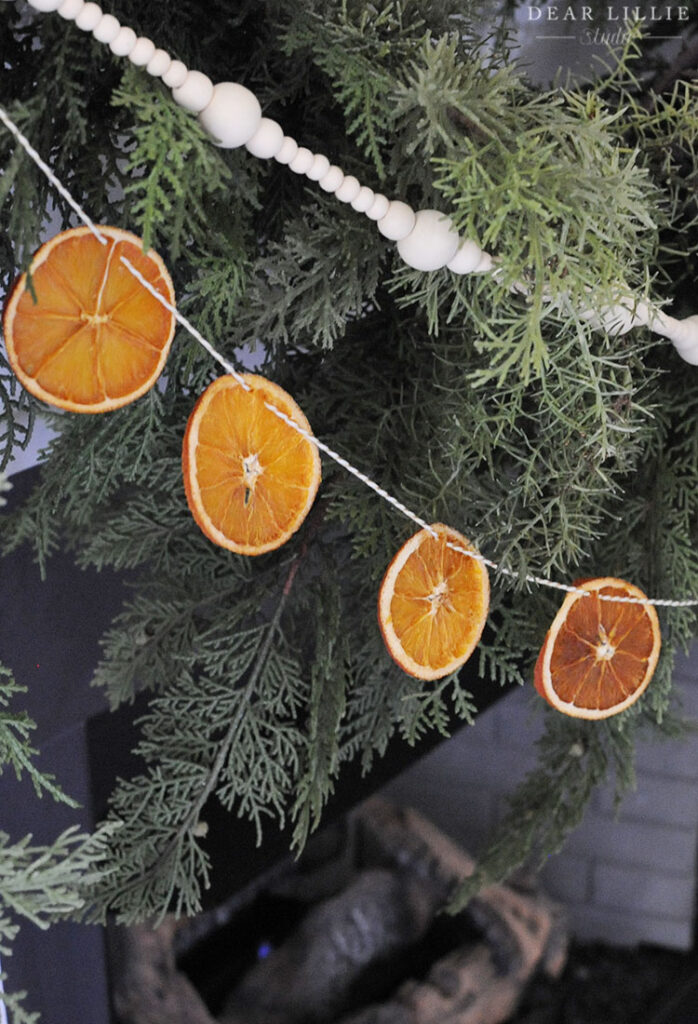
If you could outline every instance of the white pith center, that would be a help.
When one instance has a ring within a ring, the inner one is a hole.
[[[443,579],[425,599],[430,603],[429,612],[433,617],[440,608],[448,602],[448,584]]]
[[[243,471],[243,480],[245,487],[245,504],[248,504],[251,496],[254,491],[257,480],[264,470],[259,461],[257,454],[254,453],[242,459]]]
[[[83,310],[80,315],[80,319],[92,325],[97,325],[107,323],[109,320],[109,314],[91,314]]]
[[[614,656],[616,649],[610,641],[610,639],[603,626],[599,626],[599,634],[600,642],[595,649],[596,661],[610,661]]]

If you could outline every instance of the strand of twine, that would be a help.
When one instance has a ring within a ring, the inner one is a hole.
[[[265,401],[265,407],[346,471],[352,475],[397,511],[436,538],[438,534],[429,523],[324,442],[298,424],[271,403]],[[107,244],[108,240],[100,231],[89,216],[38,153],[4,109],[0,105],[0,119],[56,190],[101,244]],[[246,390],[250,390],[249,384],[230,362],[200,333],[196,327],[151,284],[124,255],[119,259],[127,269],[174,317],[179,324]],[[503,576],[530,584],[588,597],[591,593],[578,587],[561,583],[539,575],[511,570],[472,550],[467,549],[448,540],[446,546],[458,553],[474,559]],[[661,606],[678,608],[698,606],[698,598],[682,599],[661,599],[622,597],[596,593],[601,600],[612,602]]]

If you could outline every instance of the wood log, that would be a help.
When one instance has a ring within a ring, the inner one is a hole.
[[[360,873],[354,882],[337,896],[320,903],[311,910],[291,936],[265,959],[254,966],[230,995],[220,1019],[222,1024],[310,1024],[330,1021],[345,1008],[347,999],[370,965],[388,961],[422,937],[433,917],[436,906],[422,887],[411,879],[385,869],[369,869]]]
[[[338,1024],[502,1024],[512,1016],[529,979],[539,967],[557,977],[566,961],[567,931],[561,910],[537,890],[518,891],[510,886],[490,886],[471,902],[467,911],[482,931],[482,941],[456,949],[434,964],[424,982],[410,981],[403,984],[391,999],[342,1018]],[[404,870],[417,871],[446,897],[452,888],[471,873],[475,864],[469,856],[414,810],[398,811],[379,800],[371,800],[359,811],[359,818],[368,850],[378,851],[384,863],[399,858]]]
[[[109,942],[113,963],[113,1003],[119,1024],[216,1024],[215,1020],[188,979],[176,969],[173,940],[177,924],[174,918],[168,916],[158,928],[145,924],[124,928],[113,926],[109,931]]]
[[[471,857],[415,810],[400,810],[375,797],[352,816],[356,876],[339,894],[315,904],[288,939],[247,973],[231,994],[220,1018],[216,1022],[187,978],[177,970],[174,951],[175,920],[169,918],[155,931],[147,925],[110,931],[116,954],[114,1001],[120,1024],[349,1024],[501,1024],[513,1014],[529,979],[539,968],[557,976],[566,961],[567,933],[563,914],[534,886],[490,886],[467,907],[468,929],[457,932],[455,948],[433,963],[424,980],[390,981],[387,1000],[368,991],[377,974],[388,980],[392,969],[401,970],[400,958],[423,938],[455,887],[475,869]],[[362,985],[364,1001],[374,998],[375,1003],[353,1013],[348,1007],[362,1005],[355,997]]]

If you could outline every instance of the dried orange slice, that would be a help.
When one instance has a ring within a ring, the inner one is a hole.
[[[152,250],[144,255],[139,237],[114,227],[98,227],[107,242],[103,245],[86,226],[62,232],[43,245],[34,256],[29,271],[36,302],[30,290],[27,273],[21,275],[12,290],[4,310],[3,327],[8,356],[12,369],[26,390],[46,403],[74,412],[97,413],[117,409],[137,399],[153,386],[164,366],[175,329],[175,317],[141,284],[120,260],[123,255],[170,304],[175,304],[172,282],[162,259]]]
[[[228,374],[217,378],[200,397],[189,418],[183,444],[183,476],[188,503],[193,516],[205,535],[216,544],[244,555],[258,555],[281,546],[300,526],[312,506],[321,478],[320,459],[316,445],[273,411],[272,406],[307,433],[312,433],[307,419],[292,397],[280,387],[259,375],[242,373],[238,378]]]
[[[534,682],[537,690],[553,707],[570,716],[589,719],[602,719],[623,711],[637,700],[649,684],[657,664],[661,643],[660,629],[656,610],[651,604],[603,600],[602,596],[647,601],[645,594],[637,587],[620,579],[605,577],[582,581],[575,585],[582,593],[571,593],[567,595],[548,632],[535,667]]]
[[[390,563],[381,585],[378,604],[379,623],[388,652],[406,673],[421,679],[435,680],[451,673],[465,663],[477,645],[486,622],[489,605],[489,582],[487,570],[482,562],[466,553],[475,551],[473,545],[458,532],[442,524],[434,524],[430,528],[421,530],[408,540]]]

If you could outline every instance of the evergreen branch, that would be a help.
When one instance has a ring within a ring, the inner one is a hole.
[[[9,670],[0,664],[0,774],[4,765],[10,765],[19,779],[25,771],[30,778],[37,796],[45,792],[55,799],[72,807],[79,806],[57,786],[53,776],[37,769],[31,759],[38,753],[29,744],[29,735],[36,725],[25,712],[14,713],[7,710],[13,697],[19,693],[25,692],[26,688],[18,685],[14,680]]]
[[[293,561],[270,623],[256,630],[254,661],[241,686],[231,693],[228,679],[226,704],[232,713],[221,736],[215,724],[201,754],[190,743],[189,750],[168,755],[164,729],[161,741],[156,745],[168,774],[155,766],[147,777],[141,777],[118,790],[107,824],[108,829],[116,827],[114,856],[117,863],[114,872],[98,883],[93,895],[98,907],[116,909],[123,920],[131,920],[136,916],[165,915],[174,899],[177,912],[193,912],[198,906],[198,878],[207,879],[207,860],[197,844],[201,814],[207,801],[219,784],[232,750],[248,722],[250,708],[273,653],[273,642],[277,638],[281,617],[298,567]],[[157,730],[158,714],[170,720],[174,709],[165,695],[153,702],[151,713]],[[211,730],[208,706],[193,695],[189,696],[190,707],[198,704],[198,712]],[[144,844],[143,822],[151,819],[154,826],[159,814],[161,823]],[[185,690],[201,685],[186,677],[184,681]],[[133,845],[140,842],[140,853],[135,859]],[[147,741],[141,748],[147,757],[150,748]]]
[[[558,851],[567,836],[581,821],[593,791],[606,776],[609,757],[619,770],[617,776],[617,796],[633,782],[633,730],[613,722],[591,724],[577,720],[564,720],[558,715],[548,717],[548,728],[539,742],[540,762],[508,799],[508,808],[481,856],[472,875],[452,893],[448,909],[452,914],[462,910],[483,887],[503,881],[517,868],[525,864],[532,870],[539,869],[546,857]]]
[[[127,108],[136,121],[132,131],[132,141],[125,147],[127,154],[126,168],[132,179],[125,186],[130,212],[139,227],[145,249],[166,242],[170,256],[174,261],[185,252],[192,232],[201,240],[208,237],[212,197],[226,189],[231,181],[231,171],[199,125],[187,112],[171,101],[162,87],[146,79],[137,69],[128,68],[112,98],[114,106]]]
[[[26,991],[12,992],[8,992],[3,989],[8,977],[4,974],[0,974],[0,981],[3,987],[0,991],[0,1005],[4,1007],[9,1016],[8,1020],[8,1024],[38,1024],[39,1020],[39,1014],[34,1012],[29,1011],[22,1005],[29,995]],[[2,931],[2,925],[0,921],[0,935]]]

